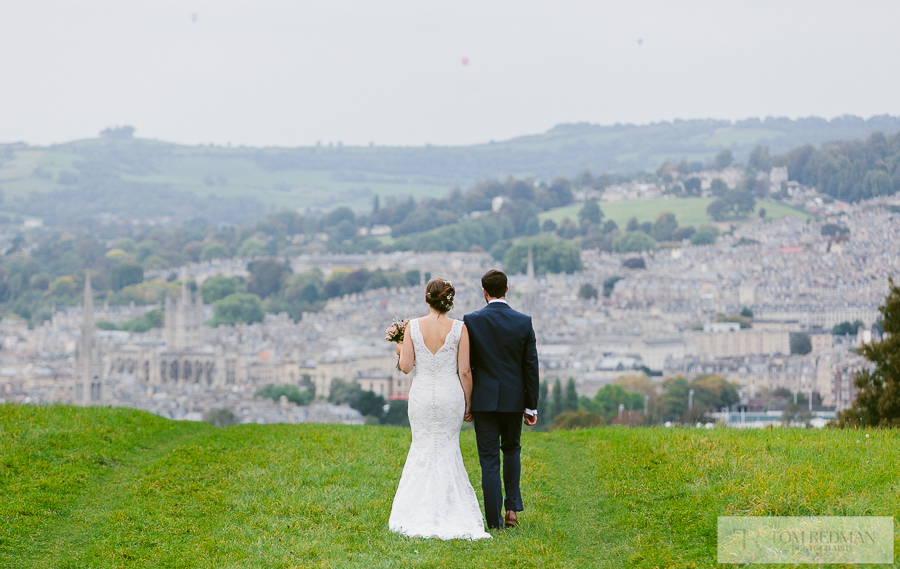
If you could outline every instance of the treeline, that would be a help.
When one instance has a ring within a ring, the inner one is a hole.
[[[738,385],[728,382],[723,376],[704,374],[689,380],[680,376],[664,379],[660,390],[648,376],[624,376],[598,390],[594,397],[578,396],[574,380],[570,377],[564,389],[560,380],[556,379],[551,390],[548,382],[542,382],[540,386],[537,429],[544,430],[582,428],[604,425],[652,425],[670,422],[676,424],[691,424],[710,421],[709,414],[731,406],[739,402]]]
[[[382,396],[367,390],[362,390],[357,381],[348,381],[338,378],[333,378],[330,385],[328,401],[334,404],[347,404],[361,413],[366,419],[366,424],[377,424],[401,426],[408,427],[408,402],[404,400],[392,400],[388,403]]]
[[[318,268],[294,275],[289,265],[274,259],[264,259],[250,262],[247,269],[250,275],[246,281],[236,277],[216,276],[205,280],[200,288],[204,302],[214,304],[214,317],[208,324],[213,326],[260,322],[266,313],[278,313],[285,312],[296,321],[300,320],[303,312],[314,312],[322,309],[328,299],[383,288],[416,285],[420,284],[420,271],[414,270],[405,272],[378,269],[374,271],[363,269],[352,271],[335,271],[327,280]]]
[[[787,166],[789,178],[805,185],[815,187],[818,191],[840,200],[854,202],[879,196],[891,195],[900,190],[900,133],[889,136],[877,131],[864,140],[849,140],[824,144],[818,149],[809,144],[800,147],[781,155],[769,158],[767,149],[758,147],[751,156],[751,163],[765,169],[774,166]]]

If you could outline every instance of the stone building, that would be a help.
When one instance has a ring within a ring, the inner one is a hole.
[[[790,354],[790,333],[784,330],[746,329],[740,329],[740,325],[736,323],[713,323],[705,325],[703,331],[692,332],[688,334],[688,353],[691,355],[717,357],[729,357],[768,354]]]
[[[225,357],[221,351],[207,345],[202,345],[200,338],[200,328],[203,324],[203,304],[199,292],[195,297],[183,282],[180,297],[176,299],[167,296],[165,303],[165,323],[163,331],[163,345],[128,343],[117,348],[110,358],[110,374],[129,374],[148,384],[155,385],[180,384],[200,384],[205,387],[222,386],[235,382],[235,377],[227,372],[234,368],[237,355]]]

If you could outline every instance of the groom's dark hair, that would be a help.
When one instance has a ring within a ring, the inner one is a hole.
[[[483,288],[491,298],[504,298],[507,291],[507,277],[505,273],[499,270],[493,269],[483,275],[481,282]]]

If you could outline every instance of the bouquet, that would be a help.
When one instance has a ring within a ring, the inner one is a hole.
[[[409,318],[405,318],[399,321],[392,317],[392,323],[385,331],[385,341],[397,343],[402,343],[404,339],[405,330],[409,322]]]
[[[405,331],[409,323],[409,319],[405,318],[399,321],[392,317],[392,323],[385,331],[385,342],[403,343]],[[400,370],[399,363],[399,359],[398,357],[397,369]]]

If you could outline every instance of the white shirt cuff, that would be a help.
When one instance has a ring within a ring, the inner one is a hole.
[[[526,408],[524,412],[526,413],[524,414],[535,416],[537,415],[537,410],[530,409]]]

